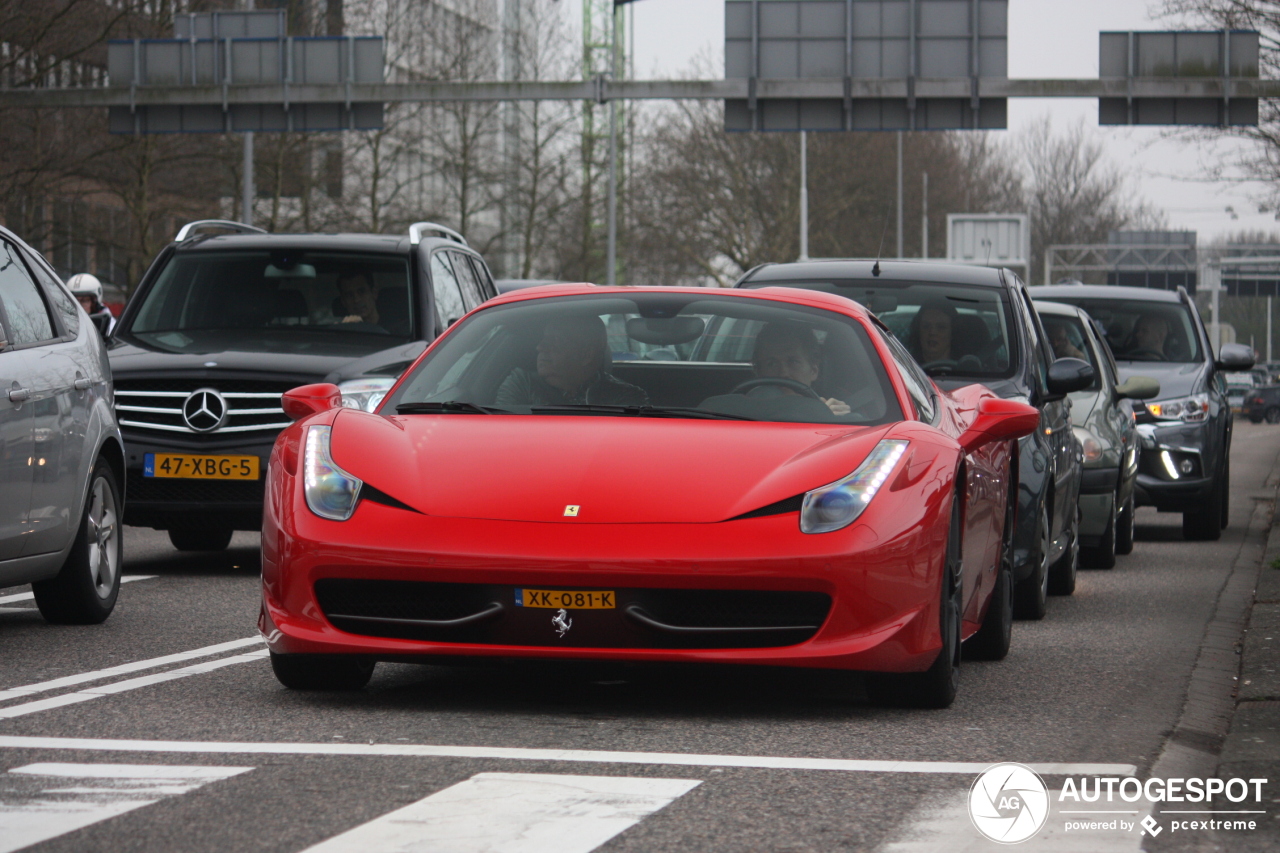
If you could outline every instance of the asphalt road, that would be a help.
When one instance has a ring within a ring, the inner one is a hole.
[[[1218,543],[1183,542],[1179,516],[1139,511],[1137,548],[1111,571],[1083,571],[1074,597],[1052,599],[1045,621],[1016,623],[1011,656],[999,663],[965,662],[959,699],[945,712],[872,708],[848,680],[786,671],[662,667],[589,669],[521,664],[466,669],[380,664],[368,689],[351,695],[289,692],[277,684],[254,636],[258,601],[256,535],[238,534],[226,553],[191,556],[174,552],[163,533],[133,528],[126,532],[126,575],[143,576],[123,586],[116,613],[101,627],[47,627],[20,588],[0,590],[0,853],[34,842],[31,851],[210,851],[397,850],[465,851],[495,848],[503,832],[522,841],[508,850],[588,851],[782,851],[987,849],[958,808],[981,766],[1001,762],[1070,765],[1042,770],[1050,784],[1086,764],[1113,765],[1111,775],[1149,772],[1183,711],[1193,667],[1225,580],[1238,555],[1265,533],[1254,505],[1275,495],[1280,428],[1238,421],[1233,455],[1231,525]],[[1028,842],[1025,849],[1138,850],[1144,839],[1137,832],[1070,835],[1059,831]],[[237,640],[243,645],[147,663]],[[132,671],[101,672],[139,661]]]

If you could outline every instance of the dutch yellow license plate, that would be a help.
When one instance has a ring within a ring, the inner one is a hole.
[[[251,455],[208,456],[204,455],[148,453],[144,458],[144,477],[231,480],[258,480],[260,462],[259,457]]]
[[[517,588],[515,594],[517,606],[556,609],[616,609],[616,596],[614,591],[574,591],[523,589]]]

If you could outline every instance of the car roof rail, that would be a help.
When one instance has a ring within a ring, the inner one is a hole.
[[[209,228],[219,228],[237,233],[268,234],[266,230],[255,226],[229,220],[209,219],[189,222],[181,228],[175,237],[173,241],[181,243],[199,231]]]
[[[436,232],[447,238],[469,247],[467,240],[457,231],[432,222],[419,222],[412,224],[409,228],[410,245],[418,245],[424,232]]]

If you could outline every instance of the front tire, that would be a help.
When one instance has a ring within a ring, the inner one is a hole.
[[[1264,413],[1262,418],[1269,424],[1280,424],[1280,407],[1273,406],[1267,408]]]
[[[43,617],[51,624],[97,624],[106,620],[113,610],[118,597],[123,560],[120,524],[120,496],[115,474],[105,460],[99,459],[95,464],[76,536],[65,562],[58,575],[51,579],[32,583],[34,598]]]
[[[283,686],[297,690],[351,691],[362,689],[369,681],[376,665],[375,661],[352,655],[301,655],[279,654],[272,652],[270,658],[274,674]]]
[[[925,672],[900,674],[880,673],[869,674],[866,685],[869,696],[874,703],[906,707],[942,709],[952,705],[958,691],[961,649],[962,590],[960,582],[961,572],[961,532],[959,500],[958,496],[953,503],[945,566],[941,584],[940,617],[940,631],[942,646],[933,664]]]
[[[218,528],[176,528],[168,530],[168,535],[172,545],[180,551],[223,551],[229,546],[234,531],[228,528]]]
[[[1132,494],[1126,501],[1117,518],[1118,525],[1116,535],[1116,554],[1121,555],[1127,555],[1133,552],[1135,538],[1136,518],[1135,514],[1136,510],[1135,499]]]
[[[1048,557],[1050,542],[1049,526],[1047,508],[1042,507],[1040,512],[1039,527],[1039,543],[1036,555],[1033,558],[1038,565],[1031,575],[1018,583],[1015,590],[1015,607],[1014,614],[1017,619],[1037,621],[1043,619],[1047,611],[1048,581],[1049,576]]]
[[[1222,526],[1222,518],[1225,512],[1225,490],[1228,472],[1225,464],[1215,478],[1209,495],[1195,511],[1183,513],[1183,531],[1185,539],[1191,541],[1216,541],[1221,538]]]
[[[1013,545],[1016,497],[1011,495],[1007,503],[1005,527],[1001,551],[1001,560],[997,570],[997,578],[987,612],[979,629],[964,645],[965,655],[971,658],[982,660],[1001,660],[1006,657],[1011,645],[1012,624],[1014,615]]]
[[[1049,581],[1049,593],[1055,595],[1068,596],[1073,594],[1075,590],[1080,560],[1079,533],[1080,527],[1080,512],[1077,508],[1070,533],[1071,541],[1067,549],[1052,568]]]
[[[1118,506],[1118,496],[1113,496],[1113,503],[1107,527],[1097,545],[1093,547],[1081,550],[1081,562],[1086,568],[1107,569],[1113,569],[1116,563],[1117,545],[1117,533],[1120,522],[1120,514]]]

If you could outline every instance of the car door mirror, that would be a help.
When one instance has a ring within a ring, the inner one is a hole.
[[[1242,344],[1227,343],[1221,346],[1216,364],[1218,370],[1231,371],[1243,371],[1250,370],[1254,364],[1254,357],[1252,349]]]
[[[1012,400],[988,397],[979,400],[977,414],[972,423],[961,435],[958,440],[965,452],[970,453],[992,442],[1019,438],[1031,434],[1039,425],[1040,413],[1035,407]]]
[[[1087,388],[1094,382],[1096,375],[1094,368],[1086,361],[1071,357],[1057,358],[1049,365],[1046,384],[1050,399],[1060,399],[1067,394]]]
[[[329,383],[317,383],[298,387],[283,393],[281,402],[284,412],[292,420],[298,420],[341,405],[341,393],[337,385]]]
[[[1142,400],[1156,398],[1160,392],[1160,383],[1153,378],[1142,376],[1133,376],[1115,387],[1115,394],[1117,399],[1127,398],[1134,400]]]

